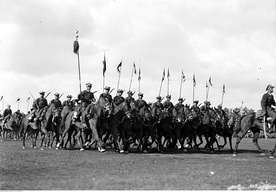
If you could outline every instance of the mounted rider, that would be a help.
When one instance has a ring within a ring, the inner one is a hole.
[[[158,114],[157,112],[159,112],[157,111],[162,112],[164,108],[163,104],[161,102],[162,99],[161,96],[158,95],[156,98],[157,101],[154,103],[153,102],[152,109],[152,114],[155,119],[159,119],[159,118],[161,114],[161,113]]]
[[[66,117],[70,112],[74,110],[75,106],[73,101],[70,99],[72,99],[72,95],[67,95],[67,100],[65,100],[62,104],[62,109],[63,107],[61,114],[61,126],[60,124],[61,129],[63,129]]]
[[[6,106],[8,107],[4,110],[3,114],[3,118],[2,127],[4,127],[5,123],[9,120],[12,115],[12,113],[11,106],[9,105]]]
[[[60,100],[59,101],[60,95],[59,93],[56,93],[54,94],[55,98],[50,101],[49,106],[51,106],[52,104],[56,107],[54,108],[60,110],[62,109],[62,104]]]
[[[112,102],[112,95],[111,97],[109,90],[110,92],[110,88],[111,87],[107,86],[104,88],[104,92],[100,95],[99,99],[102,98],[104,98],[106,100],[111,104]]]
[[[269,84],[266,89],[267,92],[262,96],[261,105],[262,111],[262,115],[267,117],[271,117],[272,118],[271,121],[270,129],[274,130],[273,129],[273,126],[274,128],[276,122],[275,103],[274,96],[272,94],[274,90],[272,89],[275,87]]]
[[[77,121],[81,114],[81,120],[83,127],[85,127],[87,126],[85,122],[85,113],[84,113],[86,109],[93,101],[93,104],[96,100],[93,93],[91,91],[92,85],[90,82],[86,84],[86,87],[87,89],[83,91],[78,95],[78,99],[80,103],[76,108],[75,111],[73,118],[73,121]]]
[[[179,102],[175,105],[175,109],[178,115],[180,113],[182,109],[183,112],[184,110],[184,103],[183,105],[184,99],[183,98],[179,98],[178,101]]]
[[[127,93],[128,95],[125,99],[126,102],[129,107],[130,107],[130,105],[131,103],[135,103],[135,99],[133,97],[134,92],[133,94],[133,92],[129,90]]]
[[[136,101],[136,105],[138,109],[139,110],[148,104],[145,102],[147,101],[143,100],[143,93],[139,93],[138,95],[138,99]]]
[[[172,102],[171,101],[171,95],[167,95],[166,97],[166,101],[163,103],[164,109],[168,111],[169,115],[172,115],[172,113],[174,106]]]
[[[40,118],[41,121],[43,119],[41,119],[43,115],[43,114],[46,110],[47,106],[48,108],[48,103],[46,98],[44,98],[45,93],[44,91],[40,91],[39,93],[40,95],[41,96],[34,101],[32,106],[33,110],[32,112],[31,110],[31,114],[29,118],[27,119],[31,122],[33,122],[34,118],[34,113],[37,112],[38,118]]]
[[[210,119],[211,121],[210,116],[210,107],[211,103],[209,101],[205,101],[204,104],[204,106],[200,107],[200,109],[202,117],[202,124],[205,125],[209,125],[211,123]]]
[[[223,127],[221,128],[226,128],[227,122],[227,117],[226,112],[222,109],[222,105],[220,104],[219,103],[217,110],[216,110],[218,114],[218,120],[222,123]]]
[[[117,92],[117,94],[113,99],[114,104],[117,106],[124,102],[125,100],[123,96],[122,95],[124,91],[120,89],[118,89]]]

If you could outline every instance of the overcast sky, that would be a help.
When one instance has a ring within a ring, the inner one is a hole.
[[[137,69],[141,68],[141,90],[146,101],[154,102],[159,92],[163,69],[170,70],[170,92],[174,104],[178,101],[180,90],[181,70],[185,73],[186,79],[182,86],[182,97],[187,99],[184,103],[191,104],[193,99],[193,73],[196,77],[195,98],[202,103],[206,98],[206,83],[211,76],[213,85],[209,90],[208,99],[214,107],[222,103],[222,88],[224,83],[226,88],[224,97],[223,106],[229,108],[240,107],[243,100],[245,106],[256,110],[260,108],[260,101],[267,85],[276,83],[276,42],[275,38],[276,30],[276,9],[275,0],[127,0],[0,0],[0,98],[3,94],[4,108],[9,103],[14,111],[18,109],[18,103],[14,102],[20,97],[19,109],[26,112],[27,108],[27,100],[31,92],[36,99],[39,91],[51,92],[47,99],[52,99],[55,92],[64,93],[61,100],[66,99],[66,95],[70,94],[76,97],[79,92],[79,87],[77,55],[73,53],[73,44],[76,28],[79,34],[81,73],[81,87],[85,90],[85,83],[89,82],[93,84],[92,91],[99,91],[94,95],[98,98],[103,88],[103,58],[105,52],[107,65],[105,84],[117,90],[118,74],[116,68],[122,59],[123,63],[120,84],[120,88],[125,90],[124,97],[129,88],[132,68],[134,61]],[[132,91],[136,91],[135,98],[138,92],[138,76],[134,74],[131,87]],[[161,96],[167,96],[167,79],[165,79],[162,86]],[[116,91],[112,91],[113,97]],[[3,102],[1,101],[1,111]]]

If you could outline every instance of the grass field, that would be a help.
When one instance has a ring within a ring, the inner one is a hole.
[[[233,157],[227,145],[225,149],[213,154],[203,149],[199,151],[190,151],[183,153],[175,149],[167,151],[163,153],[150,153],[144,154],[133,151],[128,154],[120,154],[113,151],[113,149],[109,149],[104,153],[100,153],[94,149],[87,150],[82,152],[77,149],[73,150],[61,150],[49,149],[43,150],[30,148],[30,141],[27,141],[26,149],[22,150],[22,141],[15,141],[9,140],[0,143],[0,190],[124,190],[176,190],[208,190],[247,189],[265,189],[276,190],[276,158],[270,160],[268,150],[265,156],[261,156],[257,151],[250,138],[241,140],[240,149],[237,157]],[[264,140],[260,138],[259,142],[262,148],[266,150],[271,149],[275,142],[275,139]]]

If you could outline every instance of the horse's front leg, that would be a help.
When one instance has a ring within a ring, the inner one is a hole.
[[[253,142],[261,154],[261,155],[265,155],[263,152],[263,151],[259,145],[258,142],[258,140],[260,132],[258,131],[256,132],[254,132],[253,141]]]

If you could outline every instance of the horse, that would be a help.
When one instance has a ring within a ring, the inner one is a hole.
[[[22,138],[23,144],[23,149],[25,149],[26,148],[25,141],[27,135],[32,137],[32,148],[36,148],[36,142],[38,134],[41,130],[40,129],[40,125],[37,120],[37,112],[35,112],[36,116],[34,120],[34,122],[30,122],[29,119],[29,117],[33,114],[27,114],[22,120],[20,128],[19,133]]]
[[[51,148],[55,138],[56,140],[56,148],[57,150],[60,144],[59,138],[60,140],[60,130],[61,116],[60,109],[57,109],[55,105],[56,104],[51,104],[50,106],[45,109],[43,114],[42,115],[42,120],[40,120],[41,129],[48,131],[45,133],[47,134],[42,134],[41,147],[42,149],[43,147],[43,143],[45,139],[45,141],[44,147],[48,147]],[[45,137],[47,136],[48,138],[48,142],[46,142]],[[52,141],[50,144],[51,134],[52,132]]]
[[[197,126],[196,131],[198,137],[200,141],[200,143],[199,144],[195,144],[195,147],[199,148],[199,146],[203,143],[202,136],[204,136],[206,141],[206,143],[205,147],[210,148],[208,149],[212,152],[214,152],[214,150],[213,143],[216,142],[219,151],[220,149],[220,147],[216,138],[216,128],[214,124],[214,120],[215,112],[210,108],[209,112],[210,114],[205,113],[202,119],[201,118],[201,123]],[[210,137],[210,141],[209,139]]]
[[[131,115],[131,107],[125,100],[124,102],[116,106],[113,102],[112,107],[113,105],[112,113],[110,113],[109,117],[106,118],[108,125],[109,132],[111,132],[113,138],[113,142],[115,146],[115,150],[121,152],[119,153],[124,153],[129,151],[129,142],[128,140],[130,136],[130,132],[132,124],[131,119],[130,121]],[[120,136],[123,142],[123,149],[120,144],[118,135],[119,136]]]
[[[246,134],[249,130],[251,130],[253,134],[253,142],[257,148],[261,155],[264,155],[263,151],[259,145],[258,143],[258,139],[260,134],[261,129],[263,131],[267,131],[266,129],[268,126],[267,127],[267,122],[261,122],[265,120],[264,119],[260,120],[256,118],[256,113],[254,112],[248,114],[241,116],[243,117],[237,118],[237,113],[232,113],[233,120],[234,119],[236,119],[236,126],[233,133],[237,135],[236,144],[234,150],[233,156],[237,156],[237,154],[238,146],[242,139]],[[274,154],[276,146],[276,142],[275,145],[273,149],[271,150],[270,151],[270,158],[274,158],[273,154]],[[231,123],[230,121],[229,124]]]
[[[102,143],[99,131],[100,131],[98,127],[100,126],[99,122],[103,111],[109,111],[110,107],[109,103],[102,98],[100,98],[96,104],[91,103],[83,112],[83,116],[85,119],[86,124],[87,122],[87,127],[83,127],[82,123],[79,121],[73,121],[73,119],[75,111],[72,111],[66,116],[64,124],[64,130],[62,134],[61,145],[61,146],[66,148],[68,142],[71,142],[71,139],[72,133],[76,132],[75,133],[74,138],[75,136],[77,137],[77,141],[80,147],[81,147],[80,150],[83,151],[84,149],[83,142],[84,144],[84,138],[82,138],[88,135],[85,135],[85,131],[90,132],[91,130],[92,135],[96,141],[98,146],[98,150],[99,152],[103,152],[105,151],[102,146]],[[64,139],[67,134],[67,140],[65,144],[64,146]],[[86,142],[85,145],[88,146],[92,142]]]
[[[170,144],[170,139],[173,138],[172,128],[170,124],[171,124],[172,118],[169,114],[168,110],[164,110],[164,112],[161,108],[157,107],[153,107],[152,109],[153,123],[154,128],[157,130],[157,148],[158,152],[163,152],[165,143],[167,142],[167,146],[171,145]],[[165,137],[164,140],[163,144],[162,142],[162,139],[163,135]]]
[[[9,133],[14,136],[14,140],[16,140],[18,138],[18,134],[20,126],[23,116],[21,113],[16,113],[18,112],[14,113],[11,116],[3,126],[2,129],[1,135],[2,139],[1,140],[2,142],[5,137],[5,135],[9,134]]]

